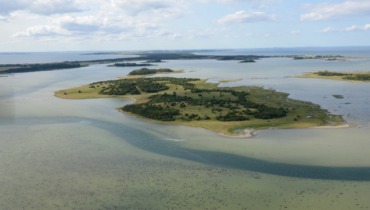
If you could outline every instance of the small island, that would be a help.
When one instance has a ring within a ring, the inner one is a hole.
[[[307,73],[302,76],[298,76],[298,78],[314,78],[325,79],[338,80],[357,81],[364,81],[369,82],[370,80],[370,72],[343,72],[325,71],[320,71],[316,72],[309,72]]]
[[[168,73],[172,73],[179,72],[181,71],[176,71],[169,69],[162,68],[160,69],[154,69],[142,68],[140,69],[134,70],[129,73],[130,76],[137,75],[149,75],[153,74]]]
[[[239,62],[240,63],[253,63],[257,62],[253,59],[245,59]]]
[[[97,82],[75,88],[57,91],[55,95],[60,98],[71,99],[102,98],[113,97],[132,98],[136,100],[134,104],[127,105],[118,109],[121,111],[132,114],[136,116],[151,120],[200,127],[219,133],[233,136],[243,134],[244,129],[291,128],[303,128],[328,125],[335,126],[345,123],[341,116],[330,114],[313,103],[289,99],[287,94],[257,87],[219,87],[217,83],[209,83],[205,80],[194,78],[148,77],[122,78],[121,79]]]
[[[110,67],[141,67],[152,66],[152,64],[148,63],[115,63],[112,65],[107,65]]]

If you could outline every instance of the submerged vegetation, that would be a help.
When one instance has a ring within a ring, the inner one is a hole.
[[[55,95],[62,98],[82,98],[105,97],[127,97],[136,99],[136,103],[119,108],[120,110],[131,113],[135,115],[154,120],[163,121],[170,121],[176,123],[187,125],[198,126],[217,132],[231,134],[236,130],[243,128],[249,128],[260,129],[273,127],[284,128],[307,127],[323,125],[335,125],[343,123],[343,119],[339,116],[329,114],[326,110],[322,110],[319,106],[311,103],[289,99],[287,94],[256,87],[218,87],[218,84],[208,83],[204,80],[189,78],[180,78],[164,77],[144,78],[128,78],[115,80],[95,82],[81,87],[58,91]]]

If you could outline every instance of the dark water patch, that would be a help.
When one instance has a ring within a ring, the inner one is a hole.
[[[41,118],[23,119],[17,120],[16,124],[42,124],[63,123],[74,123],[89,122],[89,125],[106,130],[122,138],[130,144],[140,149],[150,152],[158,154],[192,161],[205,164],[221,167],[244,170],[268,174],[291,177],[298,178],[321,179],[330,180],[357,181],[370,181],[370,167],[338,167],[316,166],[303,165],[283,163],[277,163],[239,155],[222,152],[198,150],[195,149],[183,148],[174,142],[164,140],[143,130],[128,125],[117,123],[93,119],[76,117],[70,117],[66,118],[49,119]]]

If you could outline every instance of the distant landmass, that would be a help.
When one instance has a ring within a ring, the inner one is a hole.
[[[83,61],[76,61],[58,62],[48,63],[26,64],[6,64],[0,65],[0,74],[19,73],[39,71],[44,71],[75,68],[85,67],[91,65],[96,64],[115,63],[110,66],[121,67],[141,67],[154,65],[150,63],[159,63],[165,60],[195,60],[210,59],[222,61],[239,61],[239,63],[253,63],[260,59],[267,58],[292,58],[296,60],[309,59],[341,60],[346,60],[346,58],[338,55],[332,56],[323,55],[313,56],[284,55],[276,55],[272,56],[260,55],[201,55],[190,53],[181,52],[175,53],[170,53],[165,52],[157,53],[144,53],[135,53],[139,55],[136,57],[115,58],[111,59],[106,59]],[[138,61],[146,63],[134,63]]]
[[[163,60],[178,60],[182,59],[186,60],[205,59],[214,59],[222,61],[231,60],[235,60],[246,61],[251,60],[270,57],[268,56],[245,55],[241,55],[233,56],[235,55],[225,56],[201,55],[197,55],[190,53],[143,53],[136,57],[131,57],[108,59],[95,60],[85,61],[61,62],[48,63],[38,64],[10,64],[0,65],[0,73],[19,73],[37,71],[43,71],[63,69],[85,67],[89,65],[95,64],[116,63],[112,65],[119,67],[125,67],[148,66],[153,65],[149,63],[156,63],[163,62]],[[147,62],[144,64],[130,63],[133,61],[142,61]],[[126,62],[124,63],[118,63],[120,62]]]

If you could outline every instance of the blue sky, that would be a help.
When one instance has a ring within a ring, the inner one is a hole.
[[[0,51],[4,52],[13,51],[55,51],[78,50],[142,50],[165,49],[197,49],[295,47],[320,46],[370,46],[370,0],[329,0],[325,1],[307,0],[298,1],[288,0],[93,0],[0,0]]]

